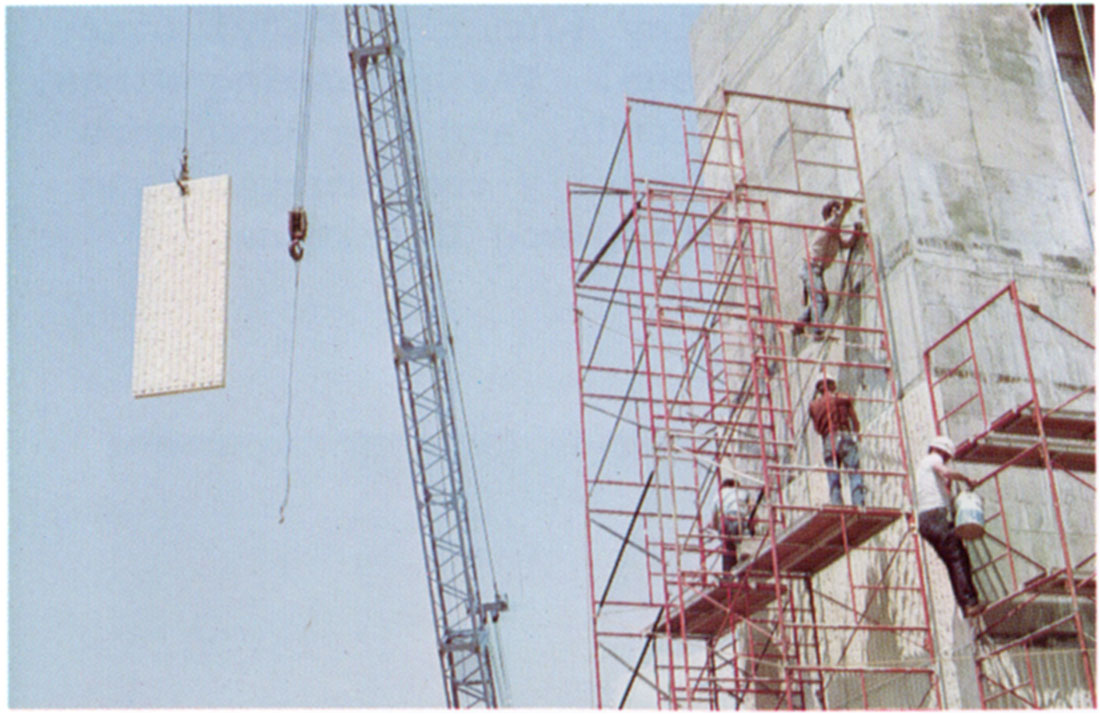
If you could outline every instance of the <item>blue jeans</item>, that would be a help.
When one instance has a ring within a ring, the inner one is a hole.
[[[803,282],[804,290],[809,303],[797,320],[801,323],[806,323],[810,322],[823,323],[825,313],[829,305],[829,300],[824,279],[824,267],[819,264],[805,265],[800,275]],[[824,329],[819,327],[814,329],[817,334],[824,334]]]
[[[837,464],[849,473],[852,506],[863,506],[865,491],[862,475],[858,471],[860,464],[858,444],[848,432],[835,432],[831,435],[822,436],[822,445],[825,463],[830,470],[827,472],[831,504],[843,505],[840,480],[840,472],[836,468]]]

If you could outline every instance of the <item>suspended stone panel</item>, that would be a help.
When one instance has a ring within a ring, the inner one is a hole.
[[[226,361],[230,177],[225,175],[188,181],[185,195],[176,182],[143,188],[132,386],[134,397],[225,387]]]

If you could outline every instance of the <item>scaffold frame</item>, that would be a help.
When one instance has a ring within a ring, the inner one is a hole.
[[[860,227],[839,227],[845,240],[863,241],[838,260],[827,295],[834,308],[802,329],[824,333],[820,341],[797,335],[797,266],[810,261],[810,242],[823,226],[812,217],[831,199],[866,207],[854,123],[848,108],[728,90],[720,108],[700,108],[628,97],[622,134],[603,184],[569,182],[567,190],[577,355],[596,706],[662,708],[940,708],[942,704],[919,539],[913,519],[908,461],[874,241],[865,213]],[[834,371],[861,416],[860,465],[844,469],[823,464],[823,438],[811,433],[807,409],[816,380]],[[739,537],[740,561],[724,572],[720,563],[725,535],[708,524],[720,479],[733,478],[755,499],[749,534]],[[842,483],[858,472],[869,487],[866,504],[831,503],[823,483],[831,470],[843,471]]]
[[[975,582],[987,607],[977,626],[975,666],[982,708],[1042,708],[1076,706],[1096,707],[1095,665],[1096,555],[1092,516],[1095,503],[1095,384],[1090,375],[1076,382],[1064,374],[1038,375],[1028,332],[1043,329],[1091,366],[1094,356],[1094,344],[1023,299],[1014,280],[968,314],[924,351],[923,360],[936,433],[950,436],[956,443],[955,461],[976,470],[977,491],[987,504],[984,536],[970,544]],[[1039,661],[1057,659],[1060,686],[1046,685]],[[1070,526],[1072,501],[1081,501],[1089,522]],[[1051,526],[1039,531],[1027,526],[1049,510]],[[1012,494],[1024,480],[1028,503],[1022,508]],[[1018,377],[1015,390],[1005,388],[1011,377]],[[1083,694],[1083,701],[1073,700],[1073,689]],[[992,331],[1001,338],[991,345]]]

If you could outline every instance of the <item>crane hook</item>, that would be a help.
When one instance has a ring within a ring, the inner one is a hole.
[[[308,228],[308,223],[306,211],[302,208],[294,208],[289,213],[289,230],[291,241],[289,248],[290,255],[295,262],[300,261],[304,254],[304,243]]]

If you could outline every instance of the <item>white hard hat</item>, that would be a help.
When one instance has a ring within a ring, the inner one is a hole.
[[[830,372],[826,372],[816,381],[815,386],[815,390],[819,389],[824,382],[831,382],[835,385],[837,382],[835,374]]]
[[[933,438],[929,443],[928,448],[935,448],[942,451],[951,457],[954,457],[955,451],[955,445],[951,439],[944,435],[940,435]]]

